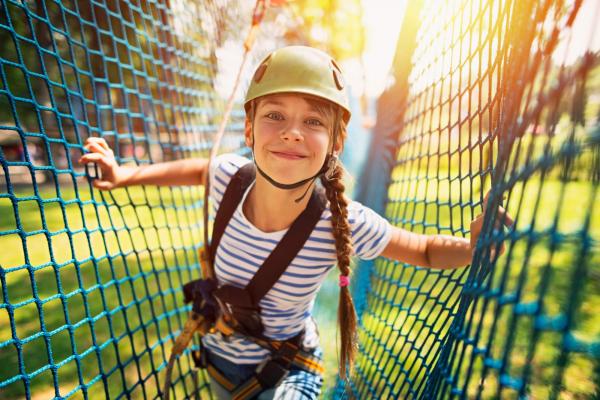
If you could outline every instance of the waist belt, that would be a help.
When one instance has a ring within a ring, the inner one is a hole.
[[[272,354],[266,360],[259,364],[253,376],[245,382],[238,385],[234,384],[217,369],[209,363],[206,365],[207,371],[212,378],[224,388],[230,392],[233,400],[243,400],[252,398],[264,390],[278,386],[287,376],[292,367],[316,374],[322,374],[324,370],[321,358],[302,349],[295,339],[283,342],[277,341],[264,342],[261,346],[273,349]],[[256,340],[257,343],[262,340]]]

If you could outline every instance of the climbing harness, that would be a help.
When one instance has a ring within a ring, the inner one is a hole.
[[[219,332],[225,336],[238,333],[271,351],[271,357],[257,369],[255,376],[238,388],[233,388],[234,399],[247,399],[260,391],[277,385],[284,378],[291,365],[299,366],[306,370],[318,373],[323,372],[320,362],[300,347],[302,332],[296,338],[281,342],[274,342],[265,337],[261,320],[259,302],[280,277],[307,240],[317,223],[325,207],[326,201],[323,188],[315,188],[305,209],[293,223],[280,242],[245,288],[228,285],[218,286],[214,269],[215,255],[222,235],[228,222],[241,200],[243,194],[253,180],[257,171],[275,186],[285,189],[293,189],[308,183],[306,191],[296,202],[303,199],[318,176],[329,177],[336,166],[335,145],[342,121],[347,122],[350,117],[349,103],[341,70],[332,58],[324,52],[304,46],[290,46],[275,51],[262,61],[255,73],[248,89],[244,105],[248,116],[252,114],[255,100],[263,96],[280,93],[300,93],[318,97],[337,105],[334,115],[331,150],[320,170],[313,176],[291,185],[282,184],[273,180],[255,162],[243,167],[235,174],[227,188],[217,212],[211,241],[208,240],[208,211],[210,184],[207,172],[205,176],[204,231],[204,245],[199,254],[203,278],[184,285],[185,302],[192,302],[192,310],[182,332],[177,338],[169,360],[163,396],[168,400],[173,365],[176,358],[187,346],[196,331],[201,337],[209,332]],[[245,50],[242,66],[245,62],[258,26],[268,5],[265,1],[257,1],[251,29],[244,46]],[[232,94],[228,100],[225,115],[219,129],[207,166],[208,171],[217,151],[229,115],[233,106],[233,97],[240,80],[241,67]],[[202,351],[194,357],[198,366],[204,366]],[[224,380],[216,374],[212,374],[219,383]],[[216,370],[209,366],[209,373]]]
[[[256,369],[256,373],[250,380],[237,387],[228,381],[213,367],[206,363],[206,356],[202,351],[193,353],[197,367],[207,368],[210,375],[231,392],[234,399],[246,399],[265,389],[276,386],[286,377],[290,367],[294,366],[315,373],[322,373],[322,367],[319,359],[301,348],[303,332],[291,339],[284,341],[274,341],[265,337],[260,315],[259,302],[274,285],[303,246],[318,222],[326,204],[325,192],[320,188],[314,190],[306,208],[296,219],[284,236],[244,289],[229,285],[217,286],[215,278],[199,279],[184,285],[184,301],[192,304],[192,315],[195,321],[201,321],[209,326],[211,331],[227,336],[237,332],[270,351],[272,355]],[[225,229],[248,188],[255,178],[255,171],[253,163],[248,163],[237,171],[226,189],[216,215],[212,241],[209,248],[209,261],[213,266],[217,249]],[[202,328],[198,330],[201,336],[210,331]]]
[[[255,374],[247,381],[239,385],[233,383],[216,368],[209,363],[205,364],[209,375],[224,388],[230,392],[232,400],[241,400],[251,398],[267,388],[272,388],[281,384],[288,374],[291,368],[301,369],[310,373],[321,374],[324,372],[321,359],[301,348],[301,342],[304,335],[300,334],[293,338],[282,342],[270,341],[253,340],[263,347],[271,349],[271,355],[260,364],[256,370]]]

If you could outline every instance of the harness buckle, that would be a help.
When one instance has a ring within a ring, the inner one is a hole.
[[[283,381],[289,374],[289,370],[272,358],[268,357],[264,361],[260,363],[255,372],[256,378],[263,388],[272,388],[280,385]]]

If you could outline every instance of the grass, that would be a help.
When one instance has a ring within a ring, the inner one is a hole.
[[[0,252],[0,266],[5,269],[1,302],[12,305],[12,316],[5,307],[0,309],[0,381],[5,381],[20,373],[31,377],[27,385],[20,379],[0,389],[3,398],[69,396],[72,390],[75,399],[85,393],[91,398],[115,398],[126,392],[134,398],[155,396],[165,377],[156,370],[163,367],[171,346],[174,332],[180,329],[186,314],[180,293],[182,284],[198,276],[196,244],[200,242],[197,215],[199,193],[177,189],[140,189],[115,191],[105,204],[89,198],[89,192],[80,191],[81,203],[66,204],[53,201],[56,195],[53,187],[44,187],[40,194],[45,202],[28,201],[18,202],[18,214],[23,232],[34,232],[45,227],[47,232],[24,237],[14,234],[0,235],[0,248],[11,250]],[[9,232],[17,227],[12,205],[7,199],[0,199],[0,232]],[[176,391],[181,395],[194,392],[189,357],[184,358],[175,374],[184,376]],[[61,198],[67,202],[76,198],[73,190],[62,190]],[[20,339],[20,350],[13,344],[12,335]],[[24,198],[32,193],[20,192],[17,197]],[[183,203],[188,211],[181,211]]]
[[[564,184],[558,180],[534,177],[525,184],[519,183],[509,192],[506,208],[517,221],[511,238],[506,239],[507,251],[495,262],[483,260],[480,265],[495,265],[484,277],[482,290],[473,294],[453,352],[456,356],[450,366],[449,374],[457,379],[455,387],[463,389],[469,398],[477,396],[480,383],[485,383],[482,398],[517,398],[517,392],[508,387],[505,378],[528,376],[527,393],[533,398],[548,398],[556,382],[559,398],[589,398],[596,395],[599,363],[590,353],[566,352],[564,374],[555,375],[561,362],[564,336],[558,327],[565,318],[572,318],[571,334],[582,342],[592,343],[600,338],[600,317],[596,311],[600,305],[599,257],[597,244],[600,240],[600,200],[592,185],[584,181],[574,181]],[[385,398],[393,393],[403,398],[417,397],[422,391],[437,360],[442,340],[456,313],[460,289],[468,271],[441,272],[421,269],[382,259],[376,263],[368,297],[369,307],[362,318],[366,329],[360,334],[363,350],[356,377],[361,396]],[[414,192],[418,200],[438,197],[448,202],[445,206],[423,202],[393,203],[388,206],[388,215],[396,216],[396,221],[424,221],[451,231],[480,210],[447,205],[460,203],[460,190],[436,190],[423,184],[407,189],[402,186],[416,184],[412,180],[407,183],[395,181],[390,190]],[[527,309],[540,306],[542,316],[536,319]],[[582,260],[584,237],[592,247]],[[590,225],[586,231],[582,229],[588,216]],[[503,365],[502,373],[493,365],[498,362]],[[468,199],[470,191],[463,189],[464,196]]]
[[[161,369],[172,343],[172,333],[180,328],[185,315],[180,286],[197,275],[196,244],[201,242],[199,191],[148,188],[115,191],[102,202],[68,188],[59,193],[64,202],[53,201],[58,195],[50,185],[39,194],[46,202],[28,201],[18,202],[19,226],[26,232],[50,231],[23,237],[13,233],[0,235],[0,255],[0,266],[5,269],[1,302],[12,305],[12,322],[6,307],[0,308],[0,326],[16,329],[0,329],[0,382],[24,372],[32,379],[27,383],[33,398],[61,396],[100,398],[114,398],[125,392],[135,398],[155,396],[164,378]],[[367,380],[372,394],[382,398],[391,393],[414,394],[436,359],[436,350],[451,321],[464,272],[442,273],[422,270],[381,259],[376,263],[361,338],[364,353],[359,361],[357,383]],[[503,293],[521,292],[521,302],[542,301],[546,316],[563,314],[574,287],[580,291],[580,301],[575,314],[576,337],[590,341],[600,337],[600,318],[596,312],[600,303],[600,289],[596,279],[571,276],[579,249],[573,240],[561,244],[550,259],[549,238],[542,235],[533,247],[526,246],[526,235],[510,244],[490,280],[492,287],[503,287]],[[526,314],[511,322],[515,304],[500,305],[494,297],[484,306],[482,301],[473,304],[466,318],[471,321],[470,336],[479,329],[481,342],[490,348],[490,358],[499,359],[508,344],[511,349],[507,365],[511,376],[519,376],[528,364],[532,364],[530,395],[535,398],[546,397],[555,372],[561,335],[544,331],[532,342],[533,319]],[[532,180],[527,188],[515,188],[507,206],[513,216],[518,216],[516,232],[546,232],[558,214],[558,231],[567,236],[577,233],[589,209],[600,210],[599,204],[585,204],[591,198],[590,185],[582,181],[567,184],[562,206],[558,209],[555,194],[561,192],[561,182]],[[329,395],[337,377],[336,331],[337,273],[331,273],[319,295],[315,311],[325,355],[325,385]],[[443,208],[414,204],[391,204],[388,212],[399,217],[430,221],[451,231],[464,224],[477,209]],[[566,398],[582,398],[595,391],[593,361],[588,355],[572,353],[568,359],[562,391]],[[475,356],[469,382],[463,383],[472,395],[478,379],[486,381],[485,398],[494,398],[499,379],[496,369],[484,369]],[[181,397],[194,391],[189,358],[184,358],[174,376],[184,376],[176,386]],[[10,200],[0,198],[0,232],[10,232],[18,227]],[[22,379],[0,389],[1,398],[25,398],[28,394]],[[593,216],[589,234],[597,242],[600,238],[600,220]],[[464,363],[454,368],[466,373],[472,349],[465,345]],[[517,288],[526,252],[530,252],[523,287]],[[549,271],[546,295],[539,295],[545,271]],[[449,187],[437,191],[442,198],[460,192]],[[587,269],[597,274],[598,261],[596,252]],[[426,197],[433,188],[418,187],[414,190]],[[21,340],[20,351],[12,341],[13,334]],[[16,197],[25,198],[33,193],[19,192]],[[513,338],[508,340],[508,326],[513,327]],[[542,203],[533,208],[539,193]]]

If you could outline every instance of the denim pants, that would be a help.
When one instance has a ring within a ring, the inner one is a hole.
[[[258,394],[255,398],[259,400],[292,400],[317,399],[321,391],[323,380],[321,375],[308,372],[296,368],[292,368],[287,376],[280,385],[274,388],[268,389]],[[257,367],[257,364],[236,364],[216,355],[207,350],[207,360],[211,364],[229,380],[236,386],[249,380],[253,375]],[[231,394],[210,376],[210,381],[213,397],[219,400],[231,399]],[[322,357],[322,350],[318,348],[313,351],[314,356]]]

